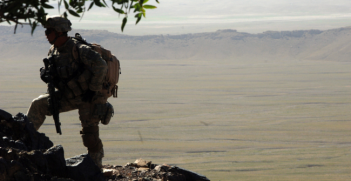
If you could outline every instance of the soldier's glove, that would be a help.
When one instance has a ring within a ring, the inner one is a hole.
[[[91,104],[93,97],[94,97],[96,92],[95,91],[91,91],[89,88],[87,92],[83,94],[82,99],[83,102],[90,102]]]
[[[40,69],[40,77],[43,82],[48,83],[48,81],[46,77],[46,71],[44,67],[43,67],[41,68]]]

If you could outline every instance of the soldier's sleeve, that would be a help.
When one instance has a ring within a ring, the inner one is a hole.
[[[98,52],[93,51],[90,47],[85,45],[81,45],[80,47],[79,45],[79,52],[81,61],[88,67],[89,67],[92,73],[92,77],[90,82],[89,83],[89,89],[93,91],[98,91],[102,89],[102,85],[107,72],[107,67],[108,69],[106,62],[102,58]]]

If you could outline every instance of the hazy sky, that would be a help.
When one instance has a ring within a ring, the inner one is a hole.
[[[124,34],[138,35],[153,34],[174,34],[193,33],[215,31],[219,29],[235,29],[242,32],[257,33],[269,30],[277,30],[316,29],[327,29],[347,26],[351,26],[351,0],[159,0],[161,4],[157,4],[154,0],[149,0],[148,4],[156,5],[159,8],[152,10],[147,10],[146,17],[139,24],[135,26],[135,20],[134,16],[130,16]],[[78,29],[104,29],[114,32],[121,33],[120,26],[123,16],[119,17],[111,8],[94,8],[86,13],[82,21],[72,18],[73,28]],[[58,13],[57,9],[50,11],[50,15]],[[50,2],[57,6],[57,1]]]

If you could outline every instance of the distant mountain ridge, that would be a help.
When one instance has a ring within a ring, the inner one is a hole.
[[[245,33],[234,30],[219,30],[215,32],[177,35],[161,35],[131,36],[110,32],[103,30],[74,30],[68,34],[73,37],[77,31],[89,42],[93,42],[98,43],[111,50],[118,58],[123,60],[132,59],[157,59],[161,60],[178,59],[215,60],[226,59],[240,60],[261,59],[282,59],[287,60],[291,59],[306,60],[348,61],[350,61],[351,39],[351,27],[346,27],[324,31],[316,30],[272,31],[256,34]],[[43,28],[39,27],[31,37],[29,28],[18,28],[16,34],[13,34],[13,27],[4,26],[0,26],[0,51],[3,59],[20,58],[39,58],[45,56],[50,46],[46,40]]]

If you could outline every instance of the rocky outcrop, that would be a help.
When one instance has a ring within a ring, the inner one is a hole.
[[[90,157],[86,154],[79,155],[68,159],[64,159],[64,148],[60,145],[54,145],[45,134],[37,132],[24,114],[20,113],[14,116],[0,109],[0,180],[3,181],[68,181],[102,181],[106,180],[113,181],[167,181],[209,181],[206,177],[184,169],[175,166],[152,164],[152,162],[139,159],[133,163],[129,163],[124,166],[119,166],[103,165],[102,169],[98,168]]]
[[[181,168],[176,166],[172,166],[165,164],[160,165],[154,164],[150,161],[146,161],[142,159],[138,159],[133,163],[128,163],[124,166],[116,166],[104,165],[104,169],[103,171],[105,176],[112,180],[125,181],[131,181],[129,180],[136,181],[210,181],[206,177],[190,171]]]

